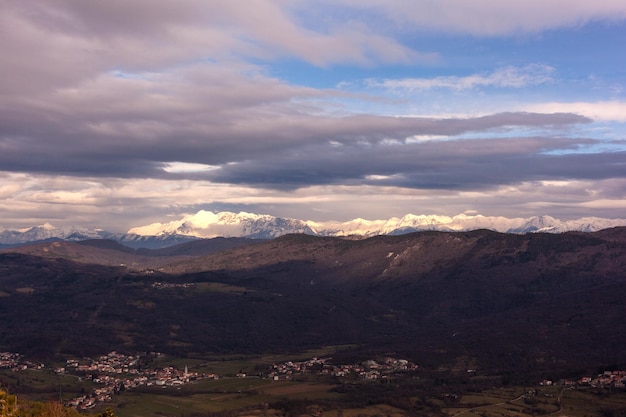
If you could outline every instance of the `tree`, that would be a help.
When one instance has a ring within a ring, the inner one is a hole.
[[[8,394],[7,392],[0,390],[0,417],[11,417],[17,415],[17,397]]]
[[[116,416],[110,408],[107,408],[104,412],[97,415],[96,417],[116,417]]]

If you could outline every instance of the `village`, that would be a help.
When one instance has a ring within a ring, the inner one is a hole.
[[[581,387],[604,388],[613,388],[622,389],[626,388],[626,371],[622,370],[617,370],[615,371],[605,371],[595,376],[596,377],[586,376],[582,377],[576,380],[571,380],[567,379],[556,382],[549,380],[544,380],[539,383],[542,386],[561,385],[567,387]]]
[[[219,378],[214,374],[202,374],[195,372],[189,372],[187,367],[181,371],[169,366],[158,370],[140,367],[141,356],[125,355],[114,351],[94,359],[86,358],[81,361],[73,359],[67,360],[65,368],[55,368],[56,373],[68,373],[79,375],[103,386],[95,389],[93,393],[80,396],[69,401],[65,404],[80,410],[90,409],[100,403],[111,401],[114,395],[122,390],[131,389],[141,386],[154,386],[173,387],[180,386],[193,381],[205,378]],[[163,354],[153,352],[146,355],[158,357]]]
[[[88,410],[99,404],[111,401],[116,394],[123,390],[131,390],[140,386],[177,387],[203,379],[217,379],[221,377],[213,373],[201,373],[189,371],[187,367],[183,370],[168,367],[157,369],[144,368],[140,365],[147,362],[145,357],[157,358],[163,356],[161,353],[153,352],[140,355],[126,355],[114,351],[96,358],[68,359],[63,367],[47,368],[43,365],[24,360],[20,354],[7,352],[0,353],[0,368],[8,368],[15,372],[30,369],[53,371],[57,374],[70,374],[101,385],[93,391],[67,401],[65,405],[81,410]],[[417,370],[419,366],[403,359],[386,358],[380,362],[370,360],[357,364],[331,364],[331,358],[314,358],[303,361],[290,361],[271,365],[265,373],[249,375],[244,372],[236,373],[235,378],[268,378],[275,381],[293,379],[296,375],[313,374],[329,375],[336,377],[350,377],[370,380],[389,377],[397,373]]]
[[[0,368],[7,368],[16,372],[29,369],[42,370],[50,370],[58,374],[70,374],[101,385],[93,391],[67,401],[65,405],[81,410],[86,410],[94,407],[100,403],[111,401],[114,395],[123,390],[131,389],[141,386],[177,387],[196,380],[209,378],[218,379],[217,375],[210,373],[204,373],[190,372],[186,366],[184,370],[179,370],[172,367],[166,367],[159,369],[142,369],[140,365],[141,356],[125,355],[114,351],[96,358],[67,359],[65,367],[48,368],[43,365],[24,360],[20,354],[7,352],[0,353]],[[144,355],[159,357],[163,354],[153,352]]]
[[[308,373],[316,373],[330,375],[337,377],[344,377],[353,376],[357,378],[364,379],[373,380],[381,378],[386,378],[397,373],[417,370],[419,366],[404,359],[397,359],[388,357],[379,363],[373,360],[368,360],[360,364],[332,364],[330,358],[323,359],[313,358],[309,360],[300,362],[294,362],[290,361],[280,364],[275,364],[270,367],[268,377],[274,380],[287,379],[292,379],[294,375]]]
[[[171,366],[153,370],[146,365],[152,359],[163,357],[161,353],[154,352],[137,355],[126,355],[114,351],[96,358],[68,359],[63,367],[50,368],[43,364],[25,360],[20,354],[8,352],[0,352],[0,368],[9,369],[14,372],[29,370],[49,371],[58,374],[66,374],[94,382],[100,386],[91,392],[66,401],[65,405],[81,410],[88,410],[99,404],[111,401],[116,394],[123,390],[131,390],[138,387],[180,387],[186,384],[205,379],[220,379],[219,375],[212,373],[201,373],[190,371],[186,366],[182,371]],[[350,364],[333,364],[331,358],[314,358],[302,361],[290,361],[272,364],[263,372],[249,375],[242,371],[229,377],[244,378],[267,378],[274,381],[293,379],[300,375],[325,375],[340,378],[351,378],[361,380],[374,380],[390,378],[406,372],[417,371],[419,366],[407,360],[388,357],[378,361],[371,359],[360,363]],[[546,379],[539,382],[539,386],[550,386],[608,388],[624,389],[626,382],[626,370],[614,370],[601,373],[595,376],[585,376],[575,380],[560,380],[556,382]]]

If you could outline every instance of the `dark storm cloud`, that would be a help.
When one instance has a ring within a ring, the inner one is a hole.
[[[170,162],[198,163],[222,168],[208,175],[212,180],[250,184],[280,184],[294,186],[358,181],[369,175],[404,175],[409,178],[416,171],[428,171],[433,166],[460,165],[462,157],[471,154],[477,160],[493,153],[494,149],[500,149],[499,157],[504,157],[520,148],[531,148],[532,153],[575,146],[579,141],[534,140],[521,141],[508,139],[484,141],[471,140],[407,143],[407,139],[417,135],[453,136],[463,134],[506,130],[512,128],[552,128],[587,122],[586,118],[571,114],[506,113],[467,119],[443,119],[371,116],[325,117],[308,115],[289,109],[281,101],[285,98],[274,89],[271,97],[260,92],[255,101],[246,95],[246,104],[231,91],[221,108],[213,107],[211,112],[203,112],[199,103],[186,103],[186,108],[168,112],[166,108],[150,107],[163,115],[160,119],[131,107],[135,104],[118,102],[114,109],[99,109],[96,104],[91,111],[74,107],[75,114],[32,110],[17,117],[18,110],[4,119],[4,131],[0,131],[0,166],[7,171],[52,173],[101,177],[174,178],[203,178],[197,174],[170,174],[162,169]],[[264,101],[276,103],[271,105],[257,104]],[[227,98],[235,102],[230,108]],[[388,145],[392,140],[398,145]]]
[[[605,179],[626,176],[625,152],[602,154],[570,153],[558,155],[546,153],[550,151],[575,151],[580,145],[587,145],[594,142],[589,140],[542,138],[503,138],[444,141],[435,141],[407,144],[363,146],[355,145],[332,148],[310,147],[298,154],[285,153],[270,160],[251,161],[227,166],[213,173],[211,180],[279,188],[294,188],[314,184],[363,184],[397,186],[413,188],[470,190],[529,181],[575,179]]]

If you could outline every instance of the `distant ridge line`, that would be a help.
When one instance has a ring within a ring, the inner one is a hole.
[[[180,219],[165,223],[156,223],[132,228],[126,233],[112,233],[104,230],[75,227],[60,228],[47,223],[43,225],[20,229],[0,229],[0,247],[9,247],[24,244],[55,239],[73,241],[82,241],[90,239],[110,239],[132,248],[142,248],[157,249],[201,239],[220,237],[258,239],[271,239],[288,234],[299,233],[320,236],[355,236],[398,235],[422,231],[434,231],[457,232],[485,229],[503,233],[525,234],[530,233],[560,233],[573,231],[592,232],[615,227],[626,226],[626,219],[613,219],[589,217],[564,221],[550,216],[534,216],[526,218],[508,218],[500,216],[490,216],[462,214],[452,216],[408,214],[402,217],[395,217],[379,220],[356,219],[344,222],[329,221],[319,222],[243,212],[214,212],[201,210],[196,213],[184,215]]]

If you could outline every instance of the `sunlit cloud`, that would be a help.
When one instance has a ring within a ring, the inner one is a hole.
[[[431,78],[420,78],[386,79],[381,80],[373,79],[369,79],[365,81],[366,85],[370,87],[390,89],[396,91],[403,91],[412,92],[424,90],[437,89],[465,90],[485,87],[508,88],[520,88],[533,85],[543,84],[552,81],[552,75],[554,72],[554,68],[546,65],[535,64],[531,64],[521,68],[513,67],[508,67],[500,68],[490,73],[484,74],[474,74],[466,76],[443,76]]]
[[[202,172],[211,171],[220,168],[216,166],[194,163],[176,162],[171,162],[164,165],[163,170],[170,173],[187,173]]]
[[[611,121],[626,122],[626,101],[616,101],[582,102],[555,102],[537,103],[525,106],[528,111],[547,113],[552,113],[556,111],[564,111],[583,115],[597,121]]]

